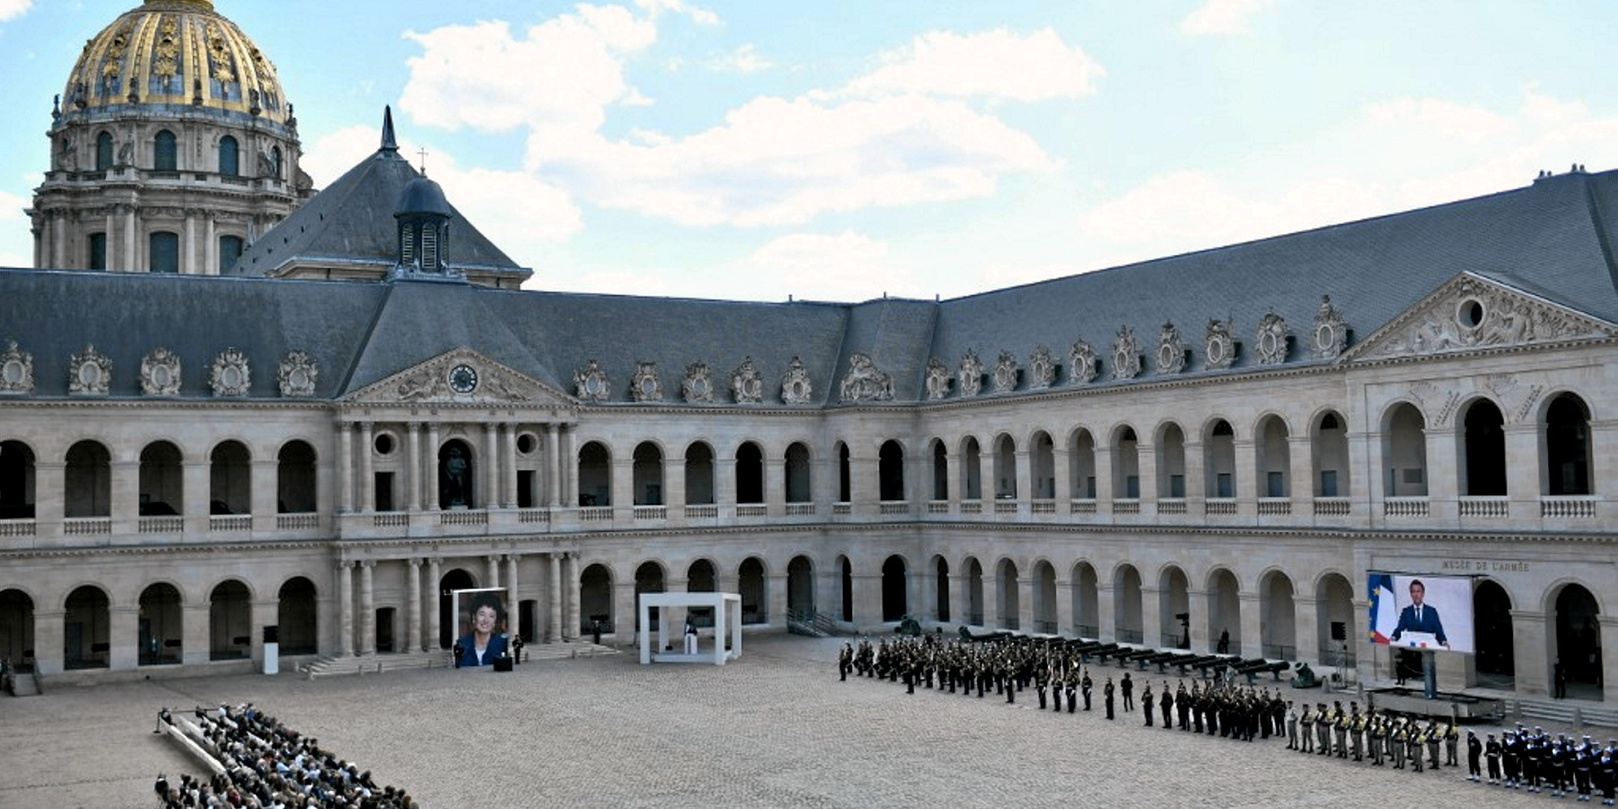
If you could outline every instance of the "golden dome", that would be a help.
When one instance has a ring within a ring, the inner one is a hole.
[[[63,99],[63,112],[128,104],[182,104],[262,116],[277,121],[285,121],[287,104],[273,65],[234,23],[217,13],[209,0],[147,0],[139,7],[126,12],[87,42],[69,77]]]

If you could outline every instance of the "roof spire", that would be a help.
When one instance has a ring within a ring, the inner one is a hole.
[[[391,106],[385,106],[380,151],[397,153],[398,147],[391,112]]]

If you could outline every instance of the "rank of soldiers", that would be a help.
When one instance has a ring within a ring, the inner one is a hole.
[[[1188,688],[1183,678],[1172,692],[1166,679],[1156,699],[1149,681],[1139,695],[1145,726],[1154,726],[1154,706],[1161,712],[1161,727],[1242,740],[1286,737],[1289,750],[1418,772],[1458,766],[1461,733],[1455,716],[1446,723],[1360,709],[1356,702],[1296,706],[1279,692],[1226,682],[1193,682]],[[1091,711],[1094,683],[1082,657],[1061,640],[1002,635],[972,642],[925,636],[844,644],[837,663],[841,679],[856,676],[903,683],[912,695],[918,685],[944,693],[983,697],[991,692],[1011,703],[1030,685],[1037,695],[1039,710]],[[1493,785],[1591,801],[1598,792],[1604,806],[1618,806],[1618,739],[1603,748],[1586,736],[1580,741],[1517,724],[1517,728],[1479,740],[1475,731],[1466,731],[1468,780],[1481,783]],[[1134,712],[1133,684],[1127,671],[1117,687],[1108,676],[1103,687],[1106,718],[1114,719],[1114,690],[1122,690],[1125,713]]]

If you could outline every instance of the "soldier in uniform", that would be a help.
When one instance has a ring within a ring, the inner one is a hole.
[[[1417,774],[1424,771],[1423,760],[1423,742],[1424,734],[1423,730],[1417,722],[1411,721],[1408,725],[1406,733],[1406,747],[1407,757],[1412,760],[1413,769]]]
[[[1543,752],[1537,737],[1531,734],[1523,740],[1523,744],[1521,757],[1523,774],[1523,781],[1526,785],[1529,792],[1537,793],[1541,791],[1540,784],[1540,763]]]
[[[1383,744],[1383,717],[1377,715],[1373,707],[1368,709],[1365,734],[1367,744],[1369,748],[1373,766],[1379,767],[1384,765]]]
[[[1467,739],[1469,781],[1479,782],[1482,776],[1481,763],[1484,744],[1476,737],[1475,731],[1468,730]]]
[[[1347,748],[1346,739],[1349,717],[1343,710],[1340,701],[1335,701],[1332,716],[1332,731],[1335,743],[1334,751],[1337,758],[1347,758]]]
[[[1491,732],[1482,747],[1487,769],[1487,782],[1491,785],[1500,785],[1502,776],[1501,765],[1502,746]]]
[[[1301,744],[1297,749],[1306,754],[1314,751],[1314,742],[1313,727],[1316,720],[1315,715],[1309,705],[1306,703],[1302,714],[1299,720],[1301,735]]]
[[[1385,734],[1385,739],[1389,754],[1393,761],[1393,769],[1401,770],[1405,768],[1406,751],[1404,723],[1404,718],[1400,717],[1387,722]]]
[[[1455,767],[1459,766],[1458,757],[1459,729],[1456,720],[1454,716],[1444,730],[1444,740],[1447,766]]]
[[[1594,765],[1589,737],[1585,735],[1583,743],[1574,748],[1571,760],[1571,764],[1573,771],[1573,778],[1579,801],[1586,802],[1591,800],[1592,788],[1592,772]]]
[[[1296,751],[1299,747],[1298,731],[1299,716],[1292,701],[1287,701],[1285,715],[1285,726],[1288,740],[1287,749]]]
[[[1319,745],[1317,755],[1326,756],[1331,754],[1331,743],[1330,736],[1333,723],[1333,718],[1324,702],[1317,703],[1317,713],[1316,732]]]
[[[1618,803],[1618,740],[1609,740],[1608,748],[1600,752],[1599,758],[1593,768],[1593,783],[1602,793],[1604,806],[1613,806]]]
[[[1133,683],[1129,674],[1126,670],[1119,685],[1121,691],[1123,708],[1124,712],[1132,712],[1134,708]]]
[[[1080,674],[1077,661],[1072,661],[1067,675],[1066,690],[1066,694],[1068,706],[1068,713],[1073,714],[1076,709],[1076,691],[1078,686]]]
[[[1104,703],[1106,714],[1106,718],[1110,721],[1114,719],[1114,698],[1115,688],[1110,675],[1104,683]]]
[[[1365,718],[1360,712],[1356,702],[1351,702],[1351,713],[1349,719],[1348,733],[1350,737],[1353,761],[1358,762],[1363,761],[1363,733],[1365,729]]]
[[[1087,669],[1085,669],[1082,678],[1080,686],[1084,703],[1084,711],[1089,712],[1092,708],[1092,702],[1093,682]]]
[[[1507,788],[1517,789],[1521,784],[1521,762],[1522,742],[1515,731],[1505,731],[1501,749],[1503,783]]]
[[[1190,718],[1192,711],[1192,694],[1186,689],[1182,679],[1176,699],[1176,710],[1180,731],[1190,731]]]
[[[1439,749],[1442,732],[1435,721],[1430,721],[1423,736],[1429,753],[1429,766],[1436,771],[1440,768]]]
[[[844,646],[839,654],[838,666],[840,675],[840,681],[846,681],[847,676],[853,665],[853,649],[851,644],[845,642]]]
[[[1162,727],[1165,729],[1172,729],[1173,725],[1173,709],[1175,705],[1175,695],[1169,688],[1166,679],[1163,684],[1160,708],[1162,715]]]
[[[1142,691],[1141,699],[1144,717],[1144,727],[1153,727],[1153,710],[1154,706],[1152,690],[1148,680]]]
[[[1035,686],[1039,701],[1039,709],[1043,711],[1047,706],[1047,698],[1048,676],[1049,670],[1048,665],[1040,665],[1035,668],[1034,676]]]

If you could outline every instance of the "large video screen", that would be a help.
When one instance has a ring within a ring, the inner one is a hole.
[[[504,588],[459,589],[452,592],[456,633],[455,648],[459,667],[472,667],[493,665],[495,659],[509,654],[506,603],[506,592]]]
[[[1368,585],[1370,640],[1374,643],[1392,647],[1425,650],[1433,649],[1467,653],[1475,652],[1471,579],[1463,577],[1413,575],[1371,572]]]

